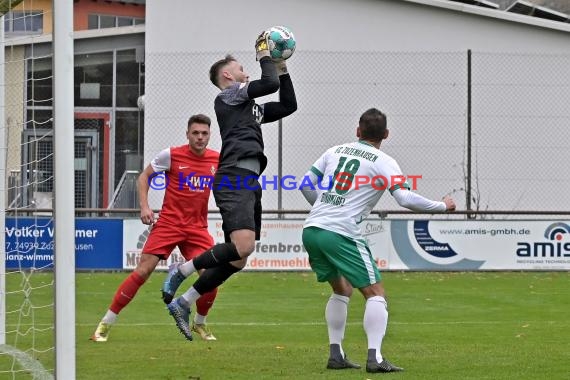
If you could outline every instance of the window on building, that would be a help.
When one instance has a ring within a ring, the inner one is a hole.
[[[113,52],[103,52],[99,53],[79,54],[75,56],[74,62],[75,66],[74,71],[74,103],[76,107],[111,107],[113,96]]]
[[[29,59],[26,61],[27,77],[26,83],[27,101],[27,106],[36,108],[39,107],[51,107],[53,103],[53,98],[52,87],[53,83],[52,60],[52,56],[48,56],[44,57],[39,57],[35,59]]]
[[[116,116],[115,125],[115,146],[114,169],[115,173],[114,184],[116,187],[127,170],[136,170],[140,171],[143,167],[143,149],[144,135],[142,118],[139,111],[117,111],[115,115]]]
[[[88,29],[99,29],[99,17],[100,16],[91,14],[89,15],[88,16]]]
[[[13,11],[8,13],[4,17],[4,30],[8,33],[43,33],[43,11]]]
[[[118,27],[127,26],[132,26],[133,24],[133,19],[129,17],[118,17],[117,20],[117,25]]]
[[[102,15],[103,16],[99,16],[99,27],[102,28],[109,28],[116,27],[116,19],[118,19],[114,16],[110,16]]]
[[[76,169],[76,207],[106,207],[110,198],[104,199],[104,190],[108,188],[111,195],[125,173],[132,170],[140,171],[143,166],[144,121],[143,112],[137,108],[137,100],[144,92],[144,47],[140,46],[136,48],[79,54],[74,55],[74,104],[76,108],[75,120],[76,166],[85,161],[85,167]],[[26,108],[25,133],[35,137],[40,133],[50,133],[53,126],[53,85],[52,54],[26,59]],[[51,151],[43,151],[43,145],[33,146],[21,154],[24,159],[22,173],[22,181],[28,181],[30,175],[47,175],[50,179],[54,172],[51,163]],[[51,192],[53,183],[51,179],[45,180],[39,177],[35,180],[43,185],[40,190],[30,188],[30,191]],[[108,114],[111,128],[102,123],[101,114]],[[33,198],[33,192],[25,195],[22,201],[26,204]],[[105,145],[104,133],[109,133],[109,146]],[[97,148],[89,155],[86,149]],[[40,158],[46,162],[41,164],[36,163]],[[41,140],[51,147],[51,141]]]
[[[138,98],[144,91],[144,65],[140,56],[137,55],[137,50],[133,49],[117,51],[116,58],[116,107],[128,107],[137,108],[137,102]]]
[[[89,14],[88,17],[88,29],[97,29],[117,27],[130,26],[144,24],[144,18],[131,17],[127,16],[102,15],[94,14]]]

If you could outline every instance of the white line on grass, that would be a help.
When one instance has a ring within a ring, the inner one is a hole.
[[[7,354],[14,357],[19,363],[23,370],[32,374],[34,380],[52,380],[54,379],[53,375],[46,370],[44,368],[39,362],[24,352],[13,347],[8,345],[0,345],[0,353]]]
[[[411,322],[391,321],[390,324],[395,325],[477,325],[502,324],[525,324],[530,323],[553,324],[560,324],[565,325],[568,321],[445,321],[423,322]],[[324,322],[208,322],[209,325],[214,326],[300,326],[323,326],[327,324]],[[138,323],[118,322],[117,325],[130,326],[169,326],[175,323]],[[363,322],[347,322],[347,325],[361,325]],[[85,324],[77,324],[77,326],[93,326],[97,324]]]
[[[524,321],[444,321],[422,322],[411,322],[391,321],[390,325],[474,325],[509,324],[531,324],[533,323],[548,324],[567,325],[570,321],[537,321],[528,320]],[[300,326],[325,326],[326,322],[207,322],[212,326]],[[170,326],[175,323],[140,323],[118,322],[115,325],[127,327],[165,326]],[[97,322],[92,323],[77,323],[76,326],[83,327],[96,326]],[[347,322],[347,325],[361,325],[363,322]],[[48,324],[36,324],[33,326],[52,326]],[[15,326],[7,324],[6,326]],[[25,324],[19,324],[20,327]]]

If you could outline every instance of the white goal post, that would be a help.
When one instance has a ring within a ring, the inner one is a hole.
[[[6,287],[5,282],[5,264],[6,260],[5,239],[5,223],[6,191],[6,157],[7,153],[6,134],[4,110],[5,109],[4,70],[5,52],[4,45],[4,27],[0,28],[0,90],[0,125],[0,206],[0,232],[0,257],[0,345],[6,344],[6,302],[5,291]],[[4,26],[4,15],[2,14],[0,18],[0,24]]]
[[[66,0],[54,0],[53,5],[54,57],[53,62],[54,82],[53,94],[54,102],[54,188],[55,192],[54,213],[54,224],[55,228],[54,243],[55,299],[55,331],[56,335],[55,348],[56,355],[55,374],[56,379],[69,380],[75,379],[76,365],[75,332],[75,232],[74,175],[74,161],[74,98],[68,94],[74,94],[74,50],[73,27],[73,2]]]
[[[28,274],[21,271],[24,289],[10,291],[9,284],[16,284],[17,280],[6,281],[6,277],[13,274],[5,269],[9,253],[6,240],[8,187],[8,150],[10,138],[10,127],[14,122],[7,122],[5,72],[7,65],[23,67],[24,56],[18,56],[15,61],[7,62],[4,37],[4,14],[13,10],[23,0],[0,0],[0,205],[0,243],[2,247],[0,251],[0,363],[0,377],[7,373],[17,377],[21,373],[27,373],[35,379],[51,379],[74,380],[76,376],[75,319],[75,227],[74,180],[74,98],[68,94],[74,94],[74,67],[73,2],[68,0],[56,0],[52,1],[53,23],[53,144],[54,182],[53,222],[54,226],[53,297],[47,304],[34,305],[30,293],[41,288],[32,286],[30,280],[35,268]],[[56,333],[50,340],[52,347],[44,348],[20,346],[20,328],[27,328],[24,339],[34,342],[36,332],[49,335],[52,330]],[[39,308],[55,310],[53,324],[36,325],[34,314]],[[44,368],[41,362],[35,358],[36,354],[44,354],[54,353],[52,368]],[[16,297],[24,299],[22,306],[15,308],[7,318],[9,300]],[[17,314],[29,318],[21,325]],[[10,252],[17,252],[19,248],[10,247]],[[7,338],[17,334],[15,339]],[[25,88],[27,83],[20,83]],[[14,321],[18,324],[15,328]]]

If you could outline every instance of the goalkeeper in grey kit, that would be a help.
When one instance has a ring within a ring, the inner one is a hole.
[[[249,81],[249,76],[238,61],[230,55],[214,63],[210,69],[210,81],[222,91],[216,97],[214,107],[221,134],[222,145],[218,169],[214,178],[213,187],[214,198],[222,216],[225,243],[217,244],[192,260],[171,269],[162,287],[162,297],[181,332],[188,340],[192,339],[188,323],[191,305],[203,294],[221,285],[232,275],[245,267],[249,255],[254,251],[255,241],[260,239],[261,219],[261,199],[262,193],[258,178],[267,166],[267,158],[264,154],[264,144],[262,135],[261,124],[273,122],[292,114],[297,108],[295,92],[285,61],[275,62],[270,58],[268,32],[263,32],[255,42],[256,58],[261,67],[261,79]],[[176,291],[184,279],[201,268],[205,270],[189,290],[173,300]],[[279,100],[257,105],[255,98],[262,97],[279,91]]]

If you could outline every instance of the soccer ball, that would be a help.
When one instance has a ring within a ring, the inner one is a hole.
[[[287,59],[291,57],[294,52],[296,47],[296,43],[295,38],[291,30],[286,27],[282,26],[273,26],[266,31],[269,33],[268,41],[269,45],[270,55],[273,61],[282,61]]]
[[[145,96],[144,94],[140,96],[139,96],[137,100],[137,105],[139,110],[143,111],[145,107]]]

